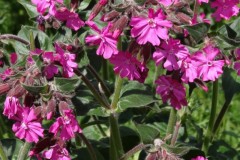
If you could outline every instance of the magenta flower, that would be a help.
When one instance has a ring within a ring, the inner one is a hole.
[[[210,45],[209,45],[202,49],[202,51],[198,51],[195,53],[194,54],[193,58],[194,62],[192,62],[198,69],[198,77],[202,77],[202,80],[205,81],[212,80],[210,81],[215,81],[223,72],[222,68],[224,65],[224,60],[214,60],[218,55],[220,52],[220,50]]]
[[[74,74],[74,68],[77,68],[78,66],[78,65],[75,61],[76,56],[75,54],[71,54],[66,52],[57,44],[55,44],[56,53],[58,53],[58,54],[55,58],[55,60],[59,61],[63,68],[63,76],[67,78],[72,77]],[[56,72],[56,69],[55,70]]]
[[[117,45],[117,39],[113,37],[112,33],[108,30],[111,28],[112,24],[110,22],[106,27],[102,29],[102,31],[98,28],[95,23],[90,21],[86,23],[90,26],[91,30],[92,29],[95,31],[96,35],[90,35],[86,37],[85,41],[90,45],[99,45],[99,46],[96,53],[98,54],[96,55],[104,55],[102,56],[106,59],[108,59],[113,55],[114,55],[118,54]]]
[[[57,135],[60,131],[60,138],[64,140],[68,140],[75,136],[76,131],[77,132],[80,133],[83,131],[80,128],[76,119],[72,112],[73,111],[69,109],[67,110],[63,110],[63,114],[60,118],[59,116],[50,128],[49,127],[49,132],[54,133],[54,135]]]
[[[66,25],[67,27],[76,31],[80,29],[80,28],[84,26],[85,23],[79,18],[78,14],[70,11],[67,8],[63,7],[59,9],[54,16],[58,19],[58,20],[63,21],[65,22],[66,20]]]
[[[208,0],[197,0],[198,4],[202,5],[200,4],[203,2],[204,3],[208,3],[210,1]]]
[[[17,61],[17,54],[15,53],[11,53],[10,56],[10,60],[11,64],[15,64]]]
[[[63,2],[63,0],[31,0],[31,2],[37,6],[37,10],[40,14],[45,15],[43,14],[47,11],[51,14],[53,15],[55,11],[55,4],[58,3],[62,4]]]
[[[52,160],[71,160],[70,156],[66,148],[61,147],[57,144],[55,145],[50,147],[50,149],[46,151],[44,151],[42,155],[43,157],[44,158]]]
[[[177,64],[178,60],[184,59],[185,58],[189,55],[189,51],[188,50],[184,45],[180,44],[180,42],[181,41],[170,38],[167,43],[165,41],[161,44],[160,48],[157,48],[155,52],[153,54],[153,58],[156,63],[156,65],[158,65],[163,61],[165,61],[163,65],[164,67],[165,68],[170,71],[179,69],[179,65]]]
[[[186,96],[186,92],[184,87],[182,84],[175,80],[170,77],[166,76],[160,76],[156,81],[157,86],[156,91],[162,98],[162,100],[165,104],[168,101],[170,101],[171,106],[172,106],[177,110],[182,108],[182,106],[186,106],[187,105]]]
[[[183,60],[179,61],[178,64],[180,67],[182,75],[181,80],[186,83],[191,82],[193,82],[198,76],[197,67],[193,65],[193,63],[191,62],[193,62],[191,57],[189,56]]]
[[[17,112],[19,107],[21,107],[21,106],[19,102],[18,98],[12,97],[7,97],[4,103],[4,108],[3,115],[7,116],[10,120]]]
[[[26,107],[22,108],[22,107],[18,109],[20,109],[14,117],[14,118],[17,122],[13,124],[12,130],[14,131],[16,136],[20,139],[24,139],[28,142],[38,142],[39,138],[44,136],[43,133],[44,130],[41,125],[37,116],[35,115],[34,110],[33,108]]]
[[[217,20],[215,21],[221,21],[219,20],[224,19],[229,20],[232,16],[236,16],[239,12],[239,8],[238,6],[239,0],[215,0],[215,1],[211,3],[211,7],[213,8],[217,8],[215,12],[211,15]]]
[[[53,64],[55,60],[54,53],[52,52],[44,52],[42,55],[43,60],[45,64],[48,64],[44,67],[43,72],[44,76],[45,75],[47,79],[50,79],[54,77],[54,75],[58,73],[58,68],[57,66]]]
[[[14,73],[12,69],[11,68],[7,68],[6,71],[5,69],[3,73],[0,73],[0,78],[4,81],[5,80]]]
[[[208,160],[208,159],[202,156],[197,156],[197,157],[190,159],[193,160]]]
[[[149,17],[133,17],[131,20],[130,24],[133,28],[131,30],[131,35],[133,38],[137,38],[137,42],[142,45],[148,43],[146,42],[150,42],[152,45],[156,46],[160,45],[160,39],[166,40],[169,38],[168,33],[168,28],[172,27],[172,23],[170,21],[166,20],[166,17],[161,9],[159,9],[155,14],[153,9],[149,9],[148,16]]]
[[[234,64],[234,68],[237,72],[238,75],[240,75],[240,61],[236,61]],[[237,48],[235,52],[237,60],[240,60],[240,48],[239,48],[238,49]]]
[[[147,75],[148,71],[145,64],[140,62],[128,52],[119,52],[119,54],[115,55],[110,58],[110,64],[111,62],[114,66],[114,72],[120,75],[121,78],[127,77],[130,80],[136,80],[140,82],[141,83],[143,83]]]
[[[158,0],[159,2],[160,3],[166,7],[170,6],[171,5],[175,4],[179,2],[179,0]]]

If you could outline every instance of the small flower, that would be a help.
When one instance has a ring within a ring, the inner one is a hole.
[[[179,2],[179,0],[158,0],[159,2],[160,3],[166,7],[170,6],[171,5],[175,4]]]
[[[76,31],[80,29],[80,28],[84,26],[85,23],[79,18],[78,14],[70,11],[67,8],[63,7],[59,9],[54,16],[59,20],[62,21],[66,21],[66,25],[67,27]]]
[[[99,45],[99,46],[96,53],[98,54],[96,55],[104,55],[102,56],[106,59],[108,59],[113,55],[114,55],[118,54],[117,45],[117,39],[113,37],[112,33],[109,31],[112,25],[110,22],[106,27],[102,29],[102,31],[98,28],[95,23],[90,21],[86,23],[90,26],[91,30],[92,29],[95,31],[96,35],[90,35],[86,37],[85,41],[90,45]]]
[[[63,68],[63,76],[67,78],[72,77],[74,74],[73,70],[75,69],[73,68],[77,68],[78,65],[75,61],[74,63],[76,56],[75,54],[71,54],[67,52],[66,52],[57,44],[55,44],[56,54],[57,52],[58,56],[56,56],[55,60],[59,61]],[[54,68],[55,70],[56,72],[56,68]]]
[[[208,159],[202,156],[197,156],[197,157],[190,159],[193,160],[208,160]]]
[[[183,74],[181,78],[182,81],[186,83],[191,82],[193,82],[198,76],[197,67],[193,65],[193,63],[191,62],[193,62],[191,57],[189,56],[183,60],[179,61],[178,64],[180,67],[182,75]]]
[[[220,50],[219,49],[212,46],[213,45],[208,45],[201,51],[199,51],[195,52],[193,56],[193,61],[195,62],[191,62],[198,68],[198,77],[202,77],[203,82],[204,81],[208,81],[209,80],[214,81],[219,78],[219,77],[223,72],[222,68],[224,65],[224,60],[214,60],[218,55],[220,52]]]
[[[128,52],[119,52],[119,54],[115,55],[110,58],[110,64],[111,62],[114,66],[114,72],[119,74],[121,78],[127,77],[130,80],[136,80],[140,82],[141,83],[143,83],[147,75],[148,71],[145,64],[140,62]]]
[[[83,131],[80,128],[76,119],[72,112],[73,111],[69,109],[67,110],[63,110],[63,114],[60,118],[59,116],[50,128],[49,127],[49,132],[54,133],[54,135],[57,135],[60,131],[60,138],[64,140],[68,140],[74,137],[76,132],[80,133]]]
[[[185,58],[189,55],[189,51],[188,50],[184,45],[180,44],[180,42],[181,41],[170,38],[166,43],[165,41],[161,44],[160,48],[157,48],[155,52],[153,54],[153,58],[156,63],[156,65],[158,65],[163,61],[165,61],[163,65],[164,67],[165,68],[170,71],[179,69],[179,65],[177,64],[178,60],[184,59]]]
[[[13,124],[12,130],[15,132],[16,137],[17,137],[20,139],[24,139],[28,142],[33,142],[37,143],[39,139],[39,137],[43,137],[44,136],[43,133],[44,130],[41,125],[37,116],[36,116],[33,108],[26,107],[22,108],[22,106],[20,109],[14,117],[14,121],[15,119],[17,122]]]
[[[47,11],[51,13],[51,14],[55,12],[54,9],[55,11],[55,4],[58,3],[62,4],[63,2],[63,0],[31,0],[31,2],[37,6],[37,10],[40,14],[44,15],[47,10],[49,10]]]
[[[142,45],[148,43],[146,42],[150,42],[152,45],[156,46],[160,45],[160,39],[166,40],[169,38],[168,34],[168,30],[171,26],[172,28],[172,23],[170,21],[166,20],[166,17],[161,9],[159,9],[155,14],[153,9],[149,9],[148,16],[149,17],[133,17],[131,20],[130,24],[133,28],[131,30],[131,35],[133,38],[137,38],[137,42]]]
[[[52,146],[51,146],[49,150],[43,152],[43,158],[54,160],[71,160],[70,156],[66,148],[61,147],[57,144],[56,144]]]
[[[239,12],[239,8],[238,6],[239,0],[215,0],[215,1],[211,3],[211,7],[213,8],[217,8],[215,12],[211,15],[217,20],[215,21],[221,21],[219,20],[224,19],[229,20],[232,16],[236,16]]]
[[[186,96],[186,92],[184,87],[182,84],[175,80],[170,77],[166,76],[160,76],[156,81],[157,86],[156,91],[162,98],[162,100],[165,104],[169,99],[171,106],[173,106],[177,110],[182,108],[182,106],[186,106],[187,105]]]
[[[208,3],[210,1],[208,0],[197,0],[197,3],[201,5],[202,1],[204,3]]]
[[[15,64],[17,61],[17,54],[15,53],[11,53],[10,56],[10,60],[11,64]]]
[[[3,115],[7,116],[10,120],[17,112],[19,107],[21,107],[21,106],[19,102],[18,98],[12,97],[7,97],[4,103],[4,108]]]
[[[54,77],[54,75],[58,73],[58,68],[57,66],[53,64],[55,60],[55,58],[53,52],[44,52],[42,56],[43,60],[47,65],[45,66],[43,70],[43,74],[45,75],[47,79],[50,79]]]

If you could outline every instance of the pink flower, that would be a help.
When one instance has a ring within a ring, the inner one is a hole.
[[[165,61],[163,67],[170,71],[179,69],[179,64],[178,66],[177,61],[183,59],[189,55],[189,51],[188,50],[184,45],[180,44],[180,42],[181,41],[170,38],[166,43],[165,41],[161,44],[160,48],[157,48],[155,52],[153,54],[153,58],[156,63],[156,65],[158,65],[163,61]]]
[[[131,36],[134,38],[138,37],[137,38],[137,42],[142,45],[142,44],[146,44],[148,42],[155,46],[160,45],[160,39],[166,40],[169,38],[168,33],[168,28],[172,27],[172,23],[170,21],[166,20],[166,17],[161,9],[159,9],[155,14],[153,9],[149,9],[148,16],[149,17],[133,17],[131,20],[130,24],[133,28],[131,30]]]
[[[21,106],[19,102],[18,98],[12,97],[7,97],[4,103],[4,108],[3,115],[7,116],[10,120],[17,112],[19,107],[21,107]]]
[[[54,160],[71,160],[70,156],[66,148],[61,147],[57,144],[52,146],[51,146],[49,150],[43,152],[43,158]]]
[[[0,77],[3,81],[7,79],[8,79],[8,77],[12,75],[14,73],[12,69],[11,68],[7,68],[3,73],[0,73]]]
[[[189,56],[183,60],[179,61],[178,64],[180,67],[182,75],[183,74],[181,78],[182,81],[186,83],[191,82],[193,82],[195,78],[196,79],[198,76],[197,67],[193,65],[193,63],[191,62],[193,62],[191,57]]]
[[[234,68],[237,72],[238,75],[240,75],[240,60],[239,62],[240,58],[240,48],[239,48],[235,50],[236,57],[238,61],[237,60],[234,64]]]
[[[45,75],[47,79],[50,79],[54,77],[54,75],[58,73],[58,68],[57,66],[53,64],[55,60],[55,58],[53,52],[44,52],[42,56],[43,60],[47,65],[45,66],[43,70],[43,74]]]
[[[157,86],[156,91],[162,98],[162,100],[165,104],[169,99],[171,106],[173,106],[177,110],[182,108],[182,106],[186,106],[187,105],[186,96],[186,92],[184,87],[182,84],[175,80],[170,77],[166,76],[160,76],[156,81]]]
[[[39,120],[35,114],[33,108],[26,107],[22,108],[22,106],[20,109],[14,117],[15,120],[17,120],[17,122],[13,124],[12,130],[14,131],[16,136],[20,139],[24,139],[28,142],[38,142],[39,138],[44,136],[43,133],[44,129],[43,129]]]
[[[202,156],[197,156],[197,157],[190,159],[193,160],[208,160],[208,159]]]
[[[99,46],[96,53],[98,54],[96,55],[104,55],[102,56],[106,59],[108,59],[113,55],[114,55],[118,54],[117,45],[117,39],[113,37],[112,33],[108,30],[111,28],[112,24],[110,22],[106,27],[102,29],[102,31],[98,28],[95,23],[90,21],[86,23],[90,26],[91,30],[92,29],[95,31],[96,35],[91,35],[87,36],[85,40],[86,42],[87,43],[91,45],[99,45]]]
[[[212,80],[210,81],[215,81],[223,72],[222,68],[224,65],[224,60],[214,60],[218,55],[220,52],[220,50],[210,45],[208,45],[201,51],[199,51],[195,52],[193,58],[194,62],[192,62],[198,69],[198,77],[202,77],[202,80],[205,81]]]
[[[11,53],[10,56],[10,60],[11,64],[15,64],[17,61],[17,54],[15,53]]]
[[[179,0],[158,0],[159,2],[160,3],[166,7],[170,6],[171,5],[175,4],[179,2]]]
[[[200,4],[203,2],[204,3],[208,3],[210,1],[208,0],[197,0],[198,4],[202,5]]]
[[[238,6],[239,0],[215,0],[215,1],[211,3],[211,7],[213,8],[217,8],[215,12],[211,15],[217,20],[215,21],[221,21],[219,20],[224,19],[229,20],[232,16],[236,16],[239,12],[239,8]]]
[[[54,16],[59,20],[62,21],[66,21],[66,25],[67,27],[76,31],[80,29],[80,28],[84,26],[84,22],[80,19],[77,13],[71,12],[67,9],[67,8],[63,7],[59,9]]]
[[[63,114],[60,118],[59,116],[50,128],[49,127],[49,132],[54,133],[55,137],[60,131],[60,138],[64,140],[68,140],[75,136],[75,132],[81,133],[83,131],[80,128],[76,119],[72,112],[73,111],[69,109],[67,110],[63,110]]]
[[[191,25],[194,25],[200,23],[204,23],[211,24],[211,21],[210,20],[205,18],[206,17],[204,13],[200,13],[200,15],[196,15],[198,14],[194,15],[194,16],[190,22]]]
[[[58,55],[55,59],[59,61],[63,68],[63,76],[67,78],[72,77],[74,75],[74,71],[73,70],[78,67],[78,64],[75,62],[74,61],[76,57],[76,55],[75,54],[71,54],[66,52],[56,43],[55,45],[56,53],[58,53]]]
[[[52,15],[55,11],[53,10],[55,10],[55,6],[56,2],[62,4],[63,2],[63,0],[31,0],[31,2],[37,6],[37,10],[40,14],[44,15],[44,13],[48,10]]]
[[[114,66],[114,72],[119,74],[121,78],[127,77],[130,80],[136,80],[140,82],[141,83],[143,83],[147,75],[148,71],[145,64],[140,62],[128,52],[119,52],[119,54],[115,55],[110,58],[110,64],[111,62]]]

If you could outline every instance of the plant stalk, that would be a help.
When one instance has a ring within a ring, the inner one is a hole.
[[[177,123],[176,121],[175,129],[173,133],[173,135],[171,141],[171,146],[174,146],[177,140],[180,127],[181,127],[181,123],[179,120]]]
[[[22,43],[26,45],[29,45],[29,42],[15,35],[9,34],[2,34],[4,35],[0,35],[0,40],[9,39],[15,40]]]
[[[207,154],[209,146],[209,143],[212,141],[213,129],[214,124],[215,120],[217,107],[218,93],[218,80],[217,80],[213,82],[213,89],[212,100],[212,104],[211,109],[209,122],[206,135],[204,140],[202,149],[205,153],[206,154]]]
[[[84,135],[83,133],[79,133],[79,135],[85,144],[86,144],[89,154],[90,155],[92,160],[97,160],[97,157],[93,148],[91,144],[88,140]]]
[[[169,117],[167,129],[166,136],[170,135],[168,134],[173,134],[174,129],[177,119],[177,110],[175,108],[171,108],[170,116]]]
[[[119,76],[117,77],[115,78],[117,78],[115,84],[115,89],[112,102],[111,105],[111,109],[115,110],[117,108],[117,104],[119,99],[122,86],[123,82],[123,79]]]
[[[21,148],[18,155],[18,159],[16,160],[26,160],[28,155],[28,152],[31,146],[31,143],[25,142],[23,146]]]

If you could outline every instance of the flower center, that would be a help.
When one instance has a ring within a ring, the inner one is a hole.
[[[26,130],[27,129],[28,129],[27,125],[23,122],[21,125],[22,128]]]
[[[152,18],[148,20],[148,23],[151,28],[152,28],[156,27],[156,23],[155,22]]]
[[[68,116],[64,116],[64,123],[66,124],[70,124],[71,123],[71,119],[68,118]]]
[[[207,64],[208,66],[212,66],[214,64],[210,61],[208,61]]]

